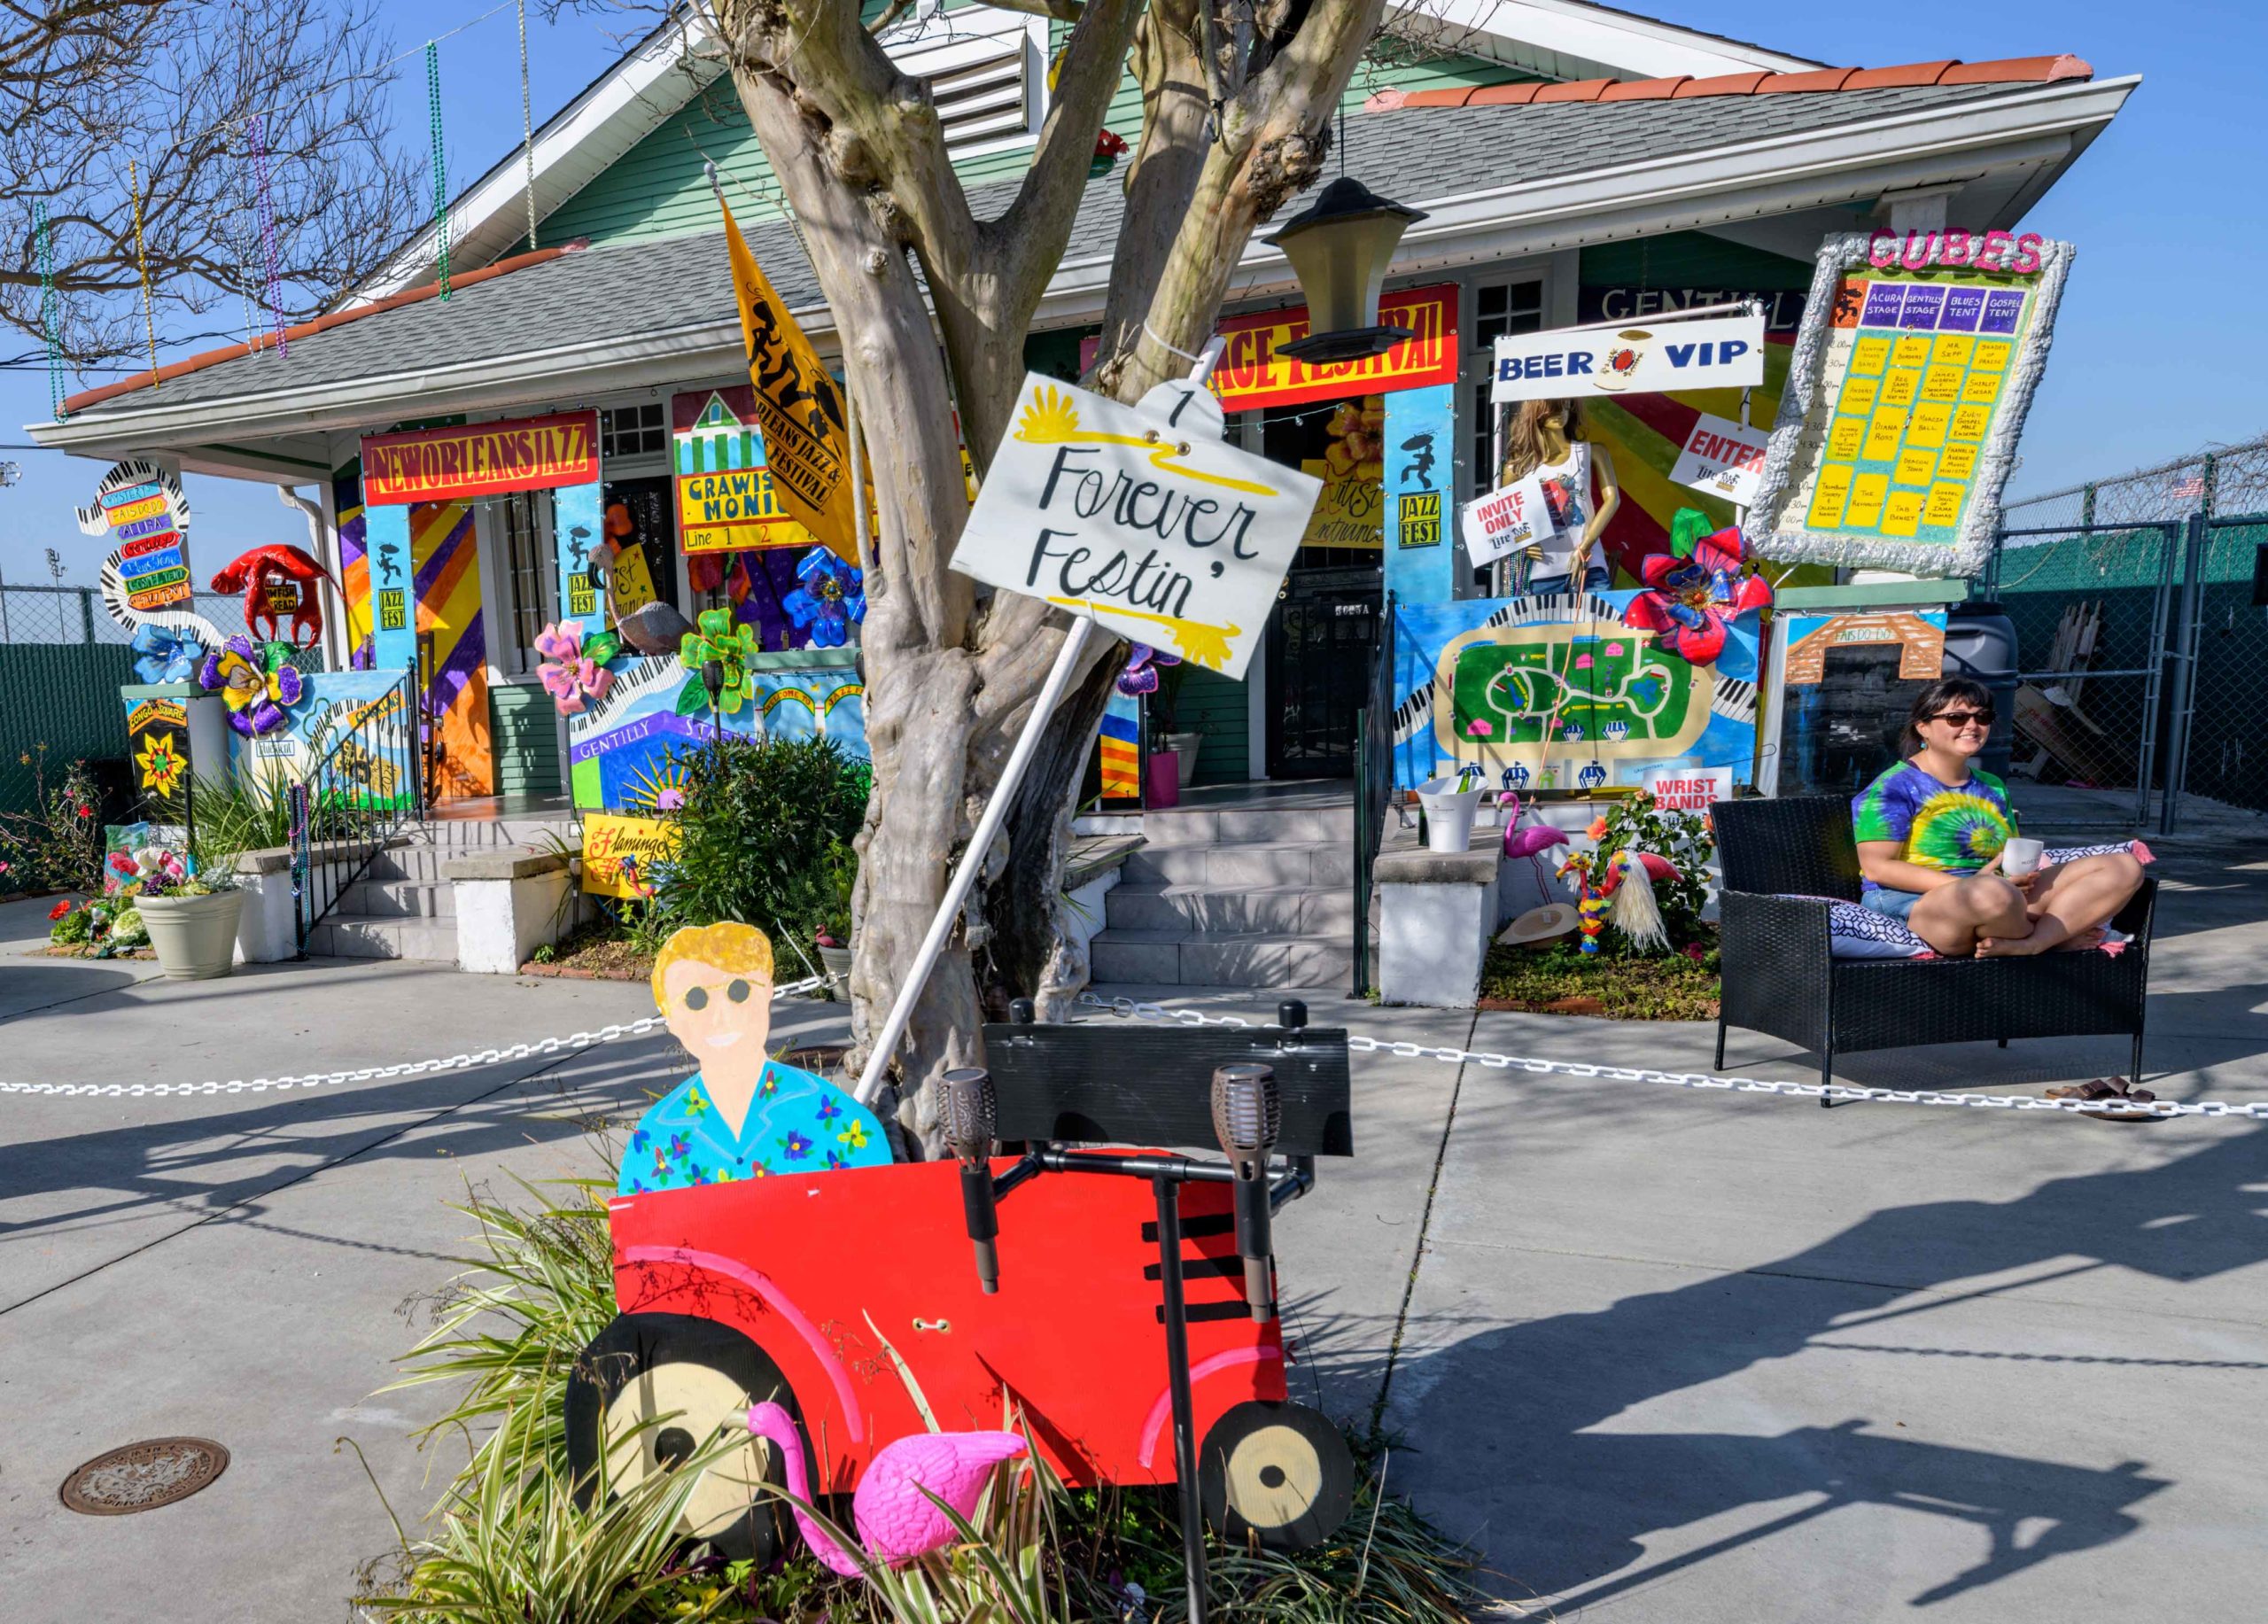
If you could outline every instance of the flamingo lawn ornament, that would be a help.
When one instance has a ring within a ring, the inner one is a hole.
[[[958,1531],[928,1495],[934,1495],[965,1520],[972,1517],[992,1467],[1026,1453],[1026,1440],[1018,1434],[1000,1432],[916,1434],[890,1442],[875,1454],[853,1494],[853,1524],[858,1539],[873,1559],[891,1566],[900,1566],[954,1542]],[[748,1427],[781,1452],[798,1528],[813,1554],[833,1572],[849,1578],[864,1571],[858,1558],[843,1549],[804,1507],[810,1500],[809,1470],[800,1433],[787,1410],[767,1400],[749,1408]]]

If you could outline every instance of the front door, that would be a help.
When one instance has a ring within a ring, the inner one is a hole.
[[[1265,657],[1267,660],[1266,767],[1270,778],[1304,779],[1347,778],[1353,775],[1355,716],[1367,693],[1383,595],[1381,571],[1376,565],[1294,570],[1287,576],[1270,625]]]

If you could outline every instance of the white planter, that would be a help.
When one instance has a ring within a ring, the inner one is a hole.
[[[847,1001],[854,951],[849,947],[832,947],[819,945],[816,949],[827,981],[828,992],[835,998]]]
[[[239,918],[244,901],[243,892],[232,890],[204,896],[141,897],[136,904],[165,975],[170,979],[210,979],[229,975],[234,960]]]
[[[1175,751],[1178,758],[1178,786],[1184,789],[1188,789],[1192,781],[1204,734],[1195,732],[1177,732],[1162,734],[1165,748]]]
[[[1438,853],[1463,853],[1468,850],[1483,789],[1480,780],[1464,780],[1451,775],[1421,783],[1417,791],[1427,821],[1427,850]],[[1471,789],[1459,789],[1459,784],[1470,781]]]

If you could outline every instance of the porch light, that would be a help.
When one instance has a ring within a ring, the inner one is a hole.
[[[1342,175],[1324,188],[1311,206],[1264,241],[1282,248],[1308,300],[1309,335],[1278,346],[1277,353],[1312,366],[1357,360],[1381,354],[1412,336],[1411,329],[1378,324],[1378,299],[1398,244],[1410,222],[1425,218],[1425,213],[1376,196],[1359,181]]]

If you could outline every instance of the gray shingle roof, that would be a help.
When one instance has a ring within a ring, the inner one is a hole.
[[[267,354],[232,360],[164,384],[164,404],[213,400],[284,386],[308,387],[607,341],[662,335],[730,320],[734,303],[719,232],[589,248],[429,300],[373,315],[292,343],[286,359]],[[2008,86],[1984,84],[1786,95],[1515,106],[1409,109],[1348,118],[1346,167],[1381,191],[1411,202],[1574,175],[1632,163],[2004,95]],[[769,220],[748,228],[750,247],[790,307],[808,307],[820,299],[816,279],[787,221]],[[1088,184],[1063,259],[1075,261],[1107,255],[1121,227],[1123,177],[1116,172]],[[1010,183],[971,190],[970,203],[981,218],[1005,211],[1017,189]],[[89,408],[84,417],[136,409],[151,400],[137,390]],[[1305,195],[1286,204],[1279,218],[1305,207]],[[1333,161],[1317,184],[1339,172]]]

